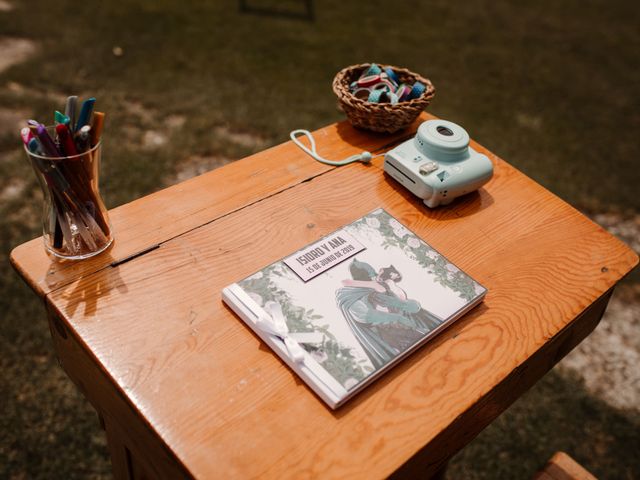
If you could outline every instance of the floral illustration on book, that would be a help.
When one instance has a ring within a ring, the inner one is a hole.
[[[237,283],[262,308],[269,300],[280,305],[290,333],[309,333],[308,337],[315,339],[300,344],[323,368],[348,390],[422,340],[432,331],[464,308],[486,290],[383,210],[378,209],[342,229],[354,237],[366,248],[305,283],[282,260]]]
[[[382,236],[382,245],[385,250],[396,248],[401,250],[408,256],[412,258],[427,271],[428,275],[433,275],[437,282],[459,294],[461,298],[471,301],[485,290],[471,278],[452,264],[445,258],[382,209],[377,209],[347,227],[351,233],[357,236],[364,236],[376,241]]]

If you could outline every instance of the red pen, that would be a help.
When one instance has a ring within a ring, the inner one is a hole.
[[[77,150],[72,138],[71,134],[67,125],[63,124],[58,124],[55,128],[59,140],[60,146],[66,156],[73,156],[78,154]]]

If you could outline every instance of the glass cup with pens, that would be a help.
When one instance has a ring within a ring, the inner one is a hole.
[[[77,97],[69,97],[65,114],[56,111],[56,126],[48,127],[31,120],[21,132],[26,152],[44,194],[43,215],[43,238],[46,250],[57,257],[68,259],[84,259],[98,254],[107,249],[113,242],[113,234],[107,211],[99,191],[99,173],[102,145],[100,138],[104,117],[103,113],[86,111],[85,105],[90,101],[92,109],[94,99],[86,100],[76,122],[73,116],[75,105],[68,105],[77,101]]]

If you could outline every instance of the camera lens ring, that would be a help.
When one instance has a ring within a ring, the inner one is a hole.
[[[424,156],[439,161],[451,162],[462,158],[468,150],[470,138],[465,129],[455,123],[441,119],[434,119],[426,121],[419,126],[415,142],[418,150],[422,152]],[[452,135],[447,135],[450,131]]]
[[[453,131],[449,128],[443,125],[439,125],[436,127],[436,131],[440,134],[444,136],[450,137],[454,135]]]

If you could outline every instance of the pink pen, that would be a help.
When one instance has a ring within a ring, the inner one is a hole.
[[[21,137],[25,145],[28,145],[30,140],[34,137],[29,127],[25,127],[21,129]]]

